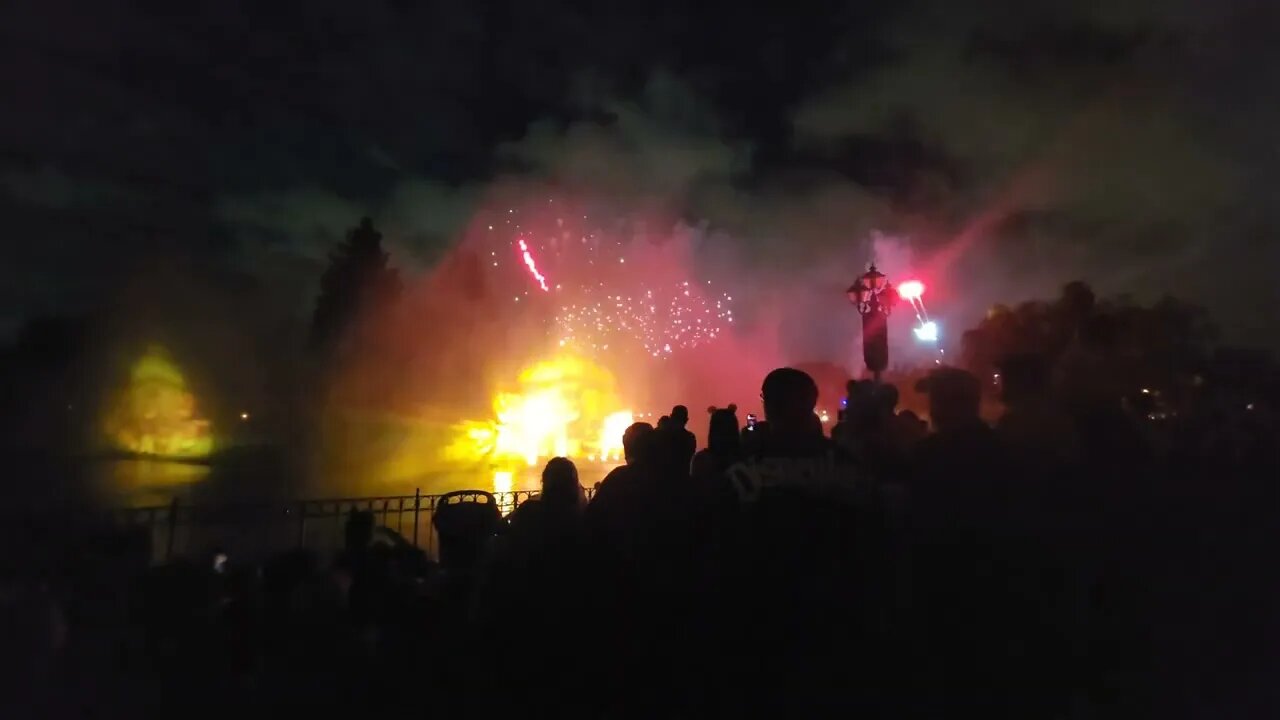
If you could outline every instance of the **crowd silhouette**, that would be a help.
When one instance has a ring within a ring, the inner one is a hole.
[[[1011,356],[1003,365],[1003,415],[992,427],[979,416],[983,384],[967,371],[942,367],[921,380],[930,423],[898,407],[898,389],[886,383],[851,382],[839,421],[828,435],[815,413],[819,389],[805,372],[775,369],[761,383],[764,419],[741,425],[734,405],[712,409],[704,447],[688,432],[689,409],[678,405],[655,426],[637,422],[624,432],[625,461],[586,496],[573,461],[553,457],[542,472],[540,493],[503,518],[492,497],[446,496],[434,517],[440,551],[434,560],[358,511],[347,518],[344,549],[332,560],[300,549],[256,566],[189,560],[148,568],[144,540],[117,535],[38,571],[9,572],[3,616],[11,665],[4,696],[31,714],[58,716],[234,712],[249,707],[286,707],[295,713],[334,709],[610,717],[866,714],[889,717],[1099,717],[1248,715],[1276,707],[1278,577],[1269,553],[1277,529],[1274,424],[1261,407],[1227,417],[1211,406],[1159,425],[1119,404],[1070,403],[1055,394],[1041,358]]]

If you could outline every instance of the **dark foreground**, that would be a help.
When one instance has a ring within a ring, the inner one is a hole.
[[[540,494],[503,519],[493,505],[466,501],[436,515],[439,545],[431,556],[371,514],[351,513],[338,552],[290,551],[258,563],[197,553],[156,566],[147,534],[105,530],[32,545],[9,539],[3,589],[5,717],[222,717],[257,711],[480,716],[697,717],[715,715],[942,717],[1263,717],[1279,709],[1280,573],[1272,558],[1277,528],[1275,428],[1267,417],[1185,417],[1158,427],[1120,412],[1081,412],[1044,403],[1014,404],[995,430],[977,420],[977,400],[964,377],[935,386],[932,433],[873,393],[856,399],[831,439],[821,435],[804,380],[790,374],[764,387],[769,422],[742,433],[728,409],[713,417],[709,447],[692,457],[692,439],[677,422],[628,431],[629,464],[608,475],[588,504],[571,463],[549,463]]]

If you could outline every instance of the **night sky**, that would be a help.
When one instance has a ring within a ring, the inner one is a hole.
[[[332,2],[16,1],[0,8],[0,219],[0,334],[8,335],[30,315],[81,312],[112,302],[158,266],[180,268],[209,292],[261,298],[260,316],[305,317],[327,249],[365,213],[384,227],[396,264],[410,270],[431,264],[503,186],[536,195],[591,190],[621,205],[656,206],[689,224],[730,238],[745,278],[785,254],[790,278],[833,292],[863,261],[871,229],[891,234],[935,274],[951,305],[974,314],[991,301],[1025,299],[1081,276],[1105,293],[1177,294],[1209,306],[1230,337],[1275,346],[1280,176],[1280,48],[1274,42],[1280,19],[1275,3],[1120,0],[1113,2],[789,2],[766,12],[738,2]]]

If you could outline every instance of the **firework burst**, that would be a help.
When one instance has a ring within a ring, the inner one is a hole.
[[[713,287],[710,281],[692,281],[678,253],[668,251],[669,238],[652,239],[640,223],[612,222],[604,230],[586,214],[550,212],[544,207],[525,212],[512,208],[485,229],[494,268],[499,268],[504,245],[517,256],[515,266],[525,277],[518,282],[527,288],[514,296],[514,302],[532,302],[546,312],[548,336],[564,348],[587,354],[643,351],[653,357],[663,358],[712,343],[733,323],[732,294]],[[564,212],[568,207],[548,200],[548,206]],[[539,299],[537,289],[547,293],[546,301]]]
[[[726,292],[711,297],[711,292],[699,292],[686,281],[676,284],[654,288],[642,287],[634,294],[605,294],[598,299],[587,298],[561,307],[553,322],[560,346],[579,350],[597,352],[613,349],[625,350],[633,341],[654,357],[666,357],[679,350],[696,348],[716,340],[733,321],[731,298]]]

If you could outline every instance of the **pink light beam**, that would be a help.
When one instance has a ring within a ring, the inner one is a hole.
[[[539,270],[526,242],[523,238],[518,238],[518,246],[521,252],[523,260],[532,277],[536,280],[541,289],[546,293],[549,289],[546,280]]]
[[[921,281],[912,279],[902,282],[897,287],[898,296],[908,301],[915,312],[920,327],[915,329],[918,338],[931,341],[936,340],[936,325],[930,322],[922,300],[925,287]],[[928,337],[929,333],[933,333],[934,337]],[[927,329],[932,325],[932,330]]]

